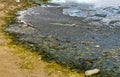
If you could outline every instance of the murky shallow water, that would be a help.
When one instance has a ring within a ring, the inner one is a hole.
[[[49,29],[44,27],[46,27],[60,23],[69,25],[70,24],[76,24],[80,26],[82,24],[85,28],[88,25],[90,25],[92,29],[92,26],[95,26],[95,28],[100,28],[100,31],[98,34],[91,33],[94,35],[92,36],[96,36],[100,34],[98,37],[100,41],[102,34],[100,32],[104,32],[103,34],[104,36],[108,35],[107,36],[112,35],[111,37],[105,40],[103,37],[101,42],[96,40],[97,43],[101,44],[104,48],[119,47],[120,43],[116,41],[120,41],[119,37],[118,36],[119,32],[120,20],[120,8],[116,3],[120,4],[119,3],[119,1],[115,0],[114,0],[112,6],[114,7],[110,7],[110,6],[110,3],[106,1],[106,2],[104,1],[102,4],[102,0],[74,0],[76,1],[70,0],[53,0],[46,3],[41,6],[30,8],[27,10],[21,11],[19,12],[20,16],[18,18],[19,20],[23,20],[29,23],[31,23],[39,28],[44,34],[44,31],[45,31],[45,34],[49,34],[50,32],[49,33],[47,32],[48,30],[43,30],[44,29]],[[100,2],[99,4],[101,5],[105,3],[107,3],[108,5],[104,7],[95,8],[93,4],[93,3],[96,4],[99,2]],[[59,30],[57,31],[58,28],[58,26],[56,30],[53,29],[51,32],[52,33],[56,33],[55,35],[55,36],[59,36],[57,35],[60,34],[59,38],[60,37],[63,37],[62,33],[60,30],[61,34],[59,33]],[[71,37],[71,34],[70,37],[74,39],[78,39],[81,38],[77,36],[79,36],[79,30],[77,33],[78,35],[75,35],[73,32],[74,37]],[[39,24],[42,24],[42,28],[40,28]],[[104,28],[102,30],[102,26],[105,27],[106,28],[104,31]],[[74,30],[73,27],[71,30],[75,31]],[[118,30],[116,33],[115,30],[115,29]],[[49,22],[51,23],[53,24],[49,24]],[[86,23],[87,25],[83,24]],[[86,31],[88,30],[86,29],[85,29]],[[115,6],[113,5],[116,4]],[[67,36],[69,35],[64,35]],[[90,38],[85,38],[88,39]],[[105,42],[102,41],[104,40]],[[57,32],[53,32],[55,31]],[[63,34],[65,34],[64,32]],[[89,33],[88,35],[90,35]],[[115,7],[116,6],[118,7]],[[106,32],[106,35],[105,34]],[[74,38],[75,37],[77,38]],[[109,44],[111,45],[108,45]]]
[[[100,77],[120,77],[120,54],[120,12],[119,1],[115,0],[114,1],[110,0],[108,0],[113,2],[112,7],[110,7],[112,3],[106,2],[99,2],[95,0],[75,0],[77,1],[69,0],[54,0],[44,4],[41,6],[30,8],[26,10],[22,11],[19,12],[20,16],[19,15],[18,20],[20,20],[24,21],[23,23],[19,22],[10,25],[6,30],[7,31],[12,34],[16,34],[17,39],[16,40],[20,41],[23,43],[28,43],[30,47],[31,48],[36,49],[43,54],[44,57],[49,60],[53,59],[54,60],[58,63],[64,65],[66,65],[72,68],[76,68],[80,70],[86,70],[90,69],[99,68],[101,69]],[[98,7],[98,6],[106,5],[103,7]]]
[[[88,12],[87,13],[86,10],[93,10],[95,9],[96,11],[96,7],[98,10],[98,8],[102,8],[111,7],[118,8],[120,5],[120,0],[52,0],[48,2],[58,4],[61,6],[66,7],[68,7],[63,9],[63,14],[67,14],[71,16],[75,16],[79,17],[83,16],[81,17],[86,17],[86,15]],[[48,7],[50,7],[49,4]],[[82,10],[80,9],[84,9]],[[85,10],[84,12],[83,10],[84,10]]]

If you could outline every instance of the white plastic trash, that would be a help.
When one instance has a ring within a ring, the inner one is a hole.
[[[92,69],[94,70],[89,70],[85,71],[85,75],[88,76],[96,74],[100,72],[100,69]]]

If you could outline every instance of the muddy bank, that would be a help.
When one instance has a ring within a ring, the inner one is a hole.
[[[68,7],[56,5],[55,6],[49,7],[44,6],[44,7],[39,6],[37,7],[30,8],[26,10],[19,12],[20,16],[18,16],[18,20],[9,25],[9,26],[5,31],[15,36],[15,40],[16,40],[28,45],[28,47],[36,50],[41,54],[43,55],[43,59],[50,61],[50,60],[54,60],[58,63],[62,65],[67,67],[85,71],[91,69],[97,68],[101,70],[100,74],[98,75],[101,77],[119,77],[120,75],[120,59],[120,55],[119,57],[120,51],[120,41],[119,37],[120,37],[119,33],[120,25],[120,16],[119,18],[120,12],[119,14],[120,8],[118,7],[115,8],[111,7],[95,9],[90,5],[87,5],[92,7],[93,8],[78,8],[80,9],[76,11],[72,10],[75,8],[71,7]]]

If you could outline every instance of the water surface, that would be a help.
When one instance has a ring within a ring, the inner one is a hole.
[[[78,3],[86,3],[93,4],[98,7],[107,7],[112,6],[117,7],[115,6],[120,6],[120,0],[52,0],[49,2],[58,3],[67,3],[71,2]]]
[[[47,60],[51,60],[52,59],[61,64],[64,65],[81,70],[87,70],[96,68],[100,68],[101,70],[100,77],[120,77],[120,25],[120,12],[119,1],[115,0],[74,0],[76,1],[70,0],[54,0],[46,3],[41,6],[30,8],[26,10],[22,11],[19,12],[20,16],[19,15],[18,20],[22,20],[26,23],[18,23],[20,22],[10,25],[10,27],[5,31],[9,31],[11,34],[15,34],[17,35],[17,39],[15,39],[24,43],[28,42],[31,48],[35,49],[35,47],[38,51],[42,53]]]

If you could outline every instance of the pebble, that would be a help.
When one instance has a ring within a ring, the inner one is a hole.
[[[20,0],[16,0],[16,2],[20,2]]]

